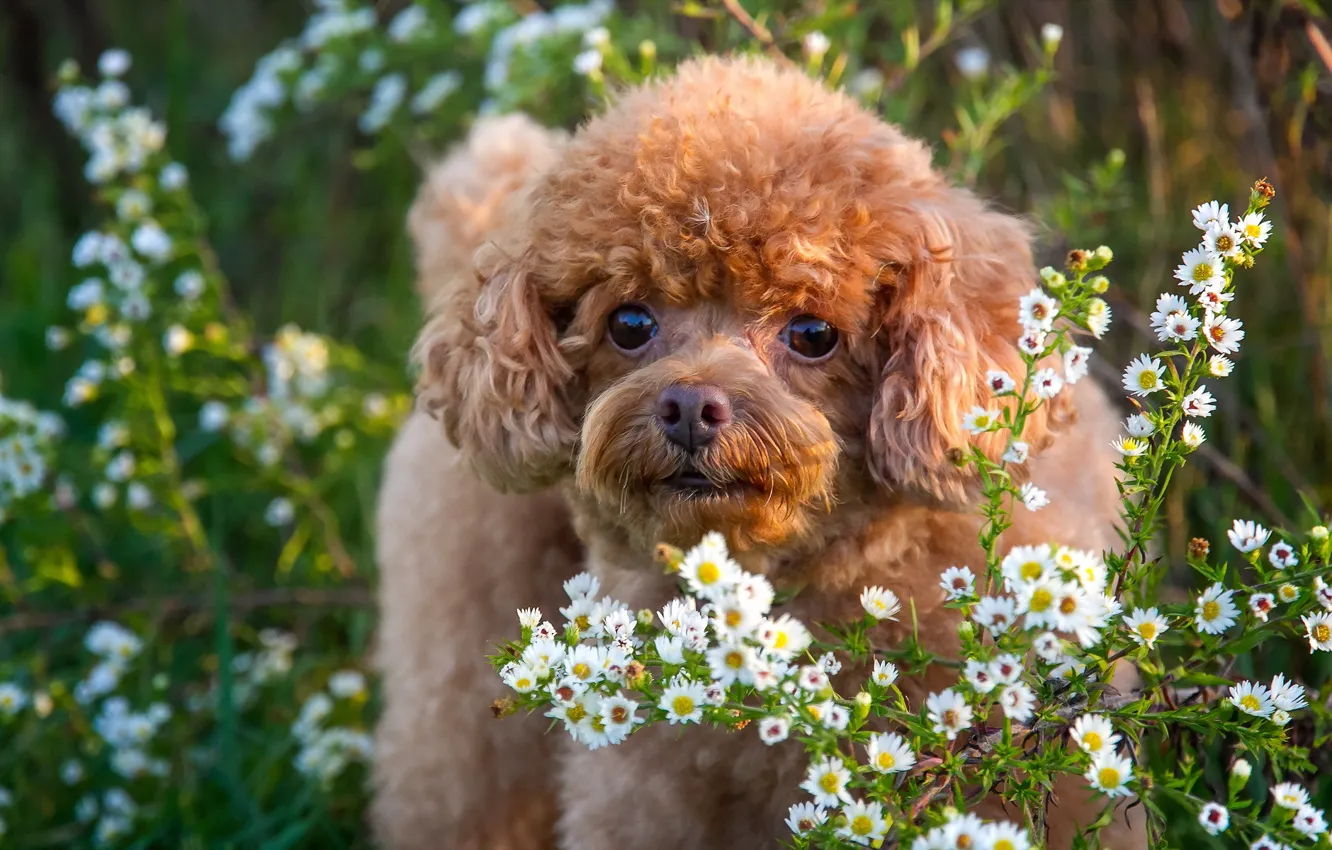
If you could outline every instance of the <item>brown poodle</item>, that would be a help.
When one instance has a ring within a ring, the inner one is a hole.
[[[955,464],[965,411],[992,398],[983,378],[990,368],[1019,374],[1017,301],[1036,281],[1026,227],[950,184],[931,167],[929,149],[802,73],[754,60],[712,58],[688,62],[675,76],[629,92],[567,140],[516,117],[480,123],[466,146],[432,171],[411,216],[423,293],[434,299],[433,316],[418,342],[423,412],[407,423],[389,459],[379,513],[382,617],[379,656],[387,707],[378,731],[374,819],[380,839],[392,848],[767,848],[789,835],[782,821],[808,763],[799,745],[764,746],[754,734],[652,727],[609,749],[586,752],[536,717],[493,721],[487,707],[504,689],[484,658],[492,641],[516,635],[515,606],[559,607],[560,581],[584,567],[599,576],[605,591],[637,608],[660,606],[675,590],[650,560],[654,543],[694,544],[707,529],[723,531],[741,565],[801,594],[784,608],[807,622],[859,617],[858,591],[882,584],[916,605],[922,640],[938,652],[957,651],[956,614],[943,607],[938,575],[951,564],[980,564],[973,473]],[[1054,541],[1091,549],[1110,546],[1117,501],[1109,445],[1116,431],[1113,410],[1090,382],[1082,382],[1028,420],[1029,472],[1053,500],[1037,514],[1020,509],[1005,545]],[[1091,814],[1086,786],[1067,783],[1050,814],[1052,846],[1064,846]],[[1120,817],[1109,846],[1141,846],[1140,834]],[[914,700],[949,680],[907,683]],[[1005,447],[992,435],[981,446],[996,457]]]

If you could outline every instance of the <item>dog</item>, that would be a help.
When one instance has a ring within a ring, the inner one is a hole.
[[[390,848],[752,848],[778,846],[808,760],[798,745],[767,747],[753,733],[650,727],[609,749],[587,752],[537,718],[492,720],[487,707],[504,689],[485,658],[491,642],[515,636],[515,606],[560,607],[562,580],[585,568],[600,578],[604,591],[638,609],[659,607],[676,589],[650,558],[658,542],[688,547],[709,530],[722,531],[740,565],[800,594],[783,609],[809,623],[859,618],[858,591],[877,583],[914,603],[921,643],[942,655],[958,651],[957,612],[944,608],[939,576],[950,565],[982,566],[975,470],[959,464],[960,451],[973,442],[994,459],[1006,449],[999,435],[971,436],[961,426],[966,410],[991,403],[988,369],[1020,375],[1018,301],[1035,283],[1029,228],[941,177],[926,146],[797,70],[748,58],[703,58],[684,63],[673,76],[631,90],[569,137],[516,117],[482,120],[466,143],[431,171],[409,217],[423,293],[433,308],[417,344],[419,411],[406,423],[389,457],[378,511],[381,619],[378,652],[386,706],[377,730],[372,817],[378,839]],[[1048,491],[1052,504],[1036,513],[1018,508],[1003,546],[1051,542],[1098,550],[1115,544],[1114,409],[1089,380],[1045,403],[1025,424],[1032,459],[1016,470]],[[1049,846],[1062,847],[1099,811],[1084,783],[1062,783],[1049,816]],[[1105,836],[1111,847],[1142,846],[1140,821],[1119,817]],[[952,681],[928,679],[902,684],[913,704]],[[878,638],[891,646],[910,626],[888,623]]]

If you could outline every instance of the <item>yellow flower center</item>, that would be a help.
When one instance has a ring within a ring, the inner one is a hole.
[[[1290,602],[1296,599],[1298,595],[1298,589],[1289,584],[1284,584],[1278,590],[1278,597],[1284,602]]]
[[[1203,262],[1195,265],[1192,274],[1192,278],[1195,282],[1202,283],[1211,279],[1214,274],[1213,266],[1209,263]]]
[[[586,709],[582,706],[576,704],[568,709],[566,713],[567,718],[573,723],[577,723],[584,719],[587,715]]]
[[[1321,642],[1327,642],[1332,635],[1332,628],[1325,624],[1318,624],[1313,627],[1312,634],[1316,641]]]
[[[532,680],[526,677],[515,680],[515,689],[527,689],[532,687]]]
[[[745,660],[743,653],[736,651],[731,651],[725,657],[725,664],[732,669],[739,669],[743,668]]]
[[[1202,609],[1202,618],[1209,622],[1216,619],[1220,616],[1220,604],[1214,601],[1208,601],[1203,604]]]
[[[1252,694],[1246,694],[1240,701],[1241,707],[1250,712],[1258,712],[1261,708],[1261,703],[1259,699]]]
[[[725,615],[725,622],[727,626],[733,628],[739,626],[743,619],[743,615],[739,609],[729,609]]]
[[[1000,838],[992,843],[991,846],[992,850],[1016,850],[1015,846],[1012,841],[1006,838]]]
[[[1091,752],[1099,751],[1103,745],[1103,741],[1100,735],[1095,732],[1087,732],[1082,737],[1082,742],[1085,749]]]
[[[877,756],[877,763],[880,768],[886,771],[894,768],[897,763],[897,759],[891,753],[883,752]]]
[[[942,716],[943,725],[946,727],[950,727],[958,725],[958,716],[956,711],[949,709],[944,712]]]
[[[871,834],[873,830],[873,824],[869,817],[864,815],[860,815],[852,820],[850,827],[851,832],[855,835],[860,836],[867,836]]]
[[[593,716],[590,722],[593,729],[598,732],[603,732],[605,729],[605,724],[603,719],[599,716]]]
[[[1155,624],[1151,622],[1143,622],[1138,627],[1138,634],[1146,640],[1150,641],[1153,640],[1157,633],[1157,629]]]
[[[1118,787],[1121,782],[1121,776],[1119,771],[1113,767],[1102,767],[1098,773],[1098,781],[1102,788],[1109,790]]]
[[[89,326],[98,326],[105,322],[108,316],[108,311],[106,306],[101,304],[95,304],[86,311],[85,320]]]
[[[574,623],[579,631],[586,631],[590,625],[590,618],[586,615],[580,615],[575,618]]]
[[[787,633],[780,631],[778,631],[773,641],[773,649],[783,649],[788,645],[789,639]]]
[[[1158,384],[1158,377],[1155,371],[1149,369],[1142,372],[1138,379],[1138,384],[1141,389],[1148,390],[1155,388]]]
[[[1035,591],[1032,596],[1029,606],[1030,610],[1038,612],[1047,611],[1053,602],[1053,595],[1047,590],[1043,588]]]
[[[1210,336],[1213,341],[1218,342],[1222,341],[1225,336],[1225,330],[1219,325],[1215,325],[1210,328],[1209,333]]]
[[[960,833],[956,840],[955,846],[964,850],[971,847],[973,843],[973,840],[970,834],[964,833]]]
[[[672,708],[674,713],[679,716],[685,716],[693,712],[695,708],[695,704],[692,698],[686,695],[677,695],[672,702]]]
[[[1020,570],[1020,575],[1027,580],[1034,580],[1042,576],[1043,570],[1041,563],[1036,561],[1029,561],[1022,564]]]
[[[720,569],[713,561],[705,561],[699,565],[697,572],[698,581],[702,584],[709,585],[715,583],[720,577]]]
[[[1228,235],[1219,235],[1216,239],[1215,243],[1218,251],[1224,253],[1232,250],[1234,246],[1233,238]]]
[[[1061,600],[1059,607],[1060,612],[1068,616],[1077,610],[1077,600],[1071,597],[1066,597]]]
[[[835,793],[840,787],[840,780],[836,773],[828,772],[821,777],[818,784],[821,789],[829,793]]]
[[[575,677],[581,680],[587,680],[591,675],[592,671],[589,665],[585,663],[577,663],[572,667],[571,671]]]

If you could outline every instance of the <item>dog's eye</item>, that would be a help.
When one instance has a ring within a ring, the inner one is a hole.
[[[796,354],[808,360],[818,360],[827,356],[836,348],[839,338],[839,331],[827,321],[811,315],[802,315],[793,319],[782,332],[783,341]]]
[[[640,305],[625,305],[615,310],[608,318],[608,334],[614,345],[626,352],[634,351],[643,347],[655,337],[658,331],[657,322],[648,309]]]

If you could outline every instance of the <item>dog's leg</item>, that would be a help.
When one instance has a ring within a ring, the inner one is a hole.
[[[576,572],[582,557],[562,502],[553,494],[504,496],[479,481],[447,442],[438,423],[418,414],[406,423],[388,459],[378,513],[381,617],[376,656],[383,678],[385,708],[376,733],[372,819],[379,844],[393,850],[550,850],[556,816],[553,751],[560,739],[545,733],[544,717],[494,719],[489,705],[507,692],[485,657],[494,650],[489,642],[518,635],[515,606],[540,605],[547,617],[557,621],[561,580]]]

